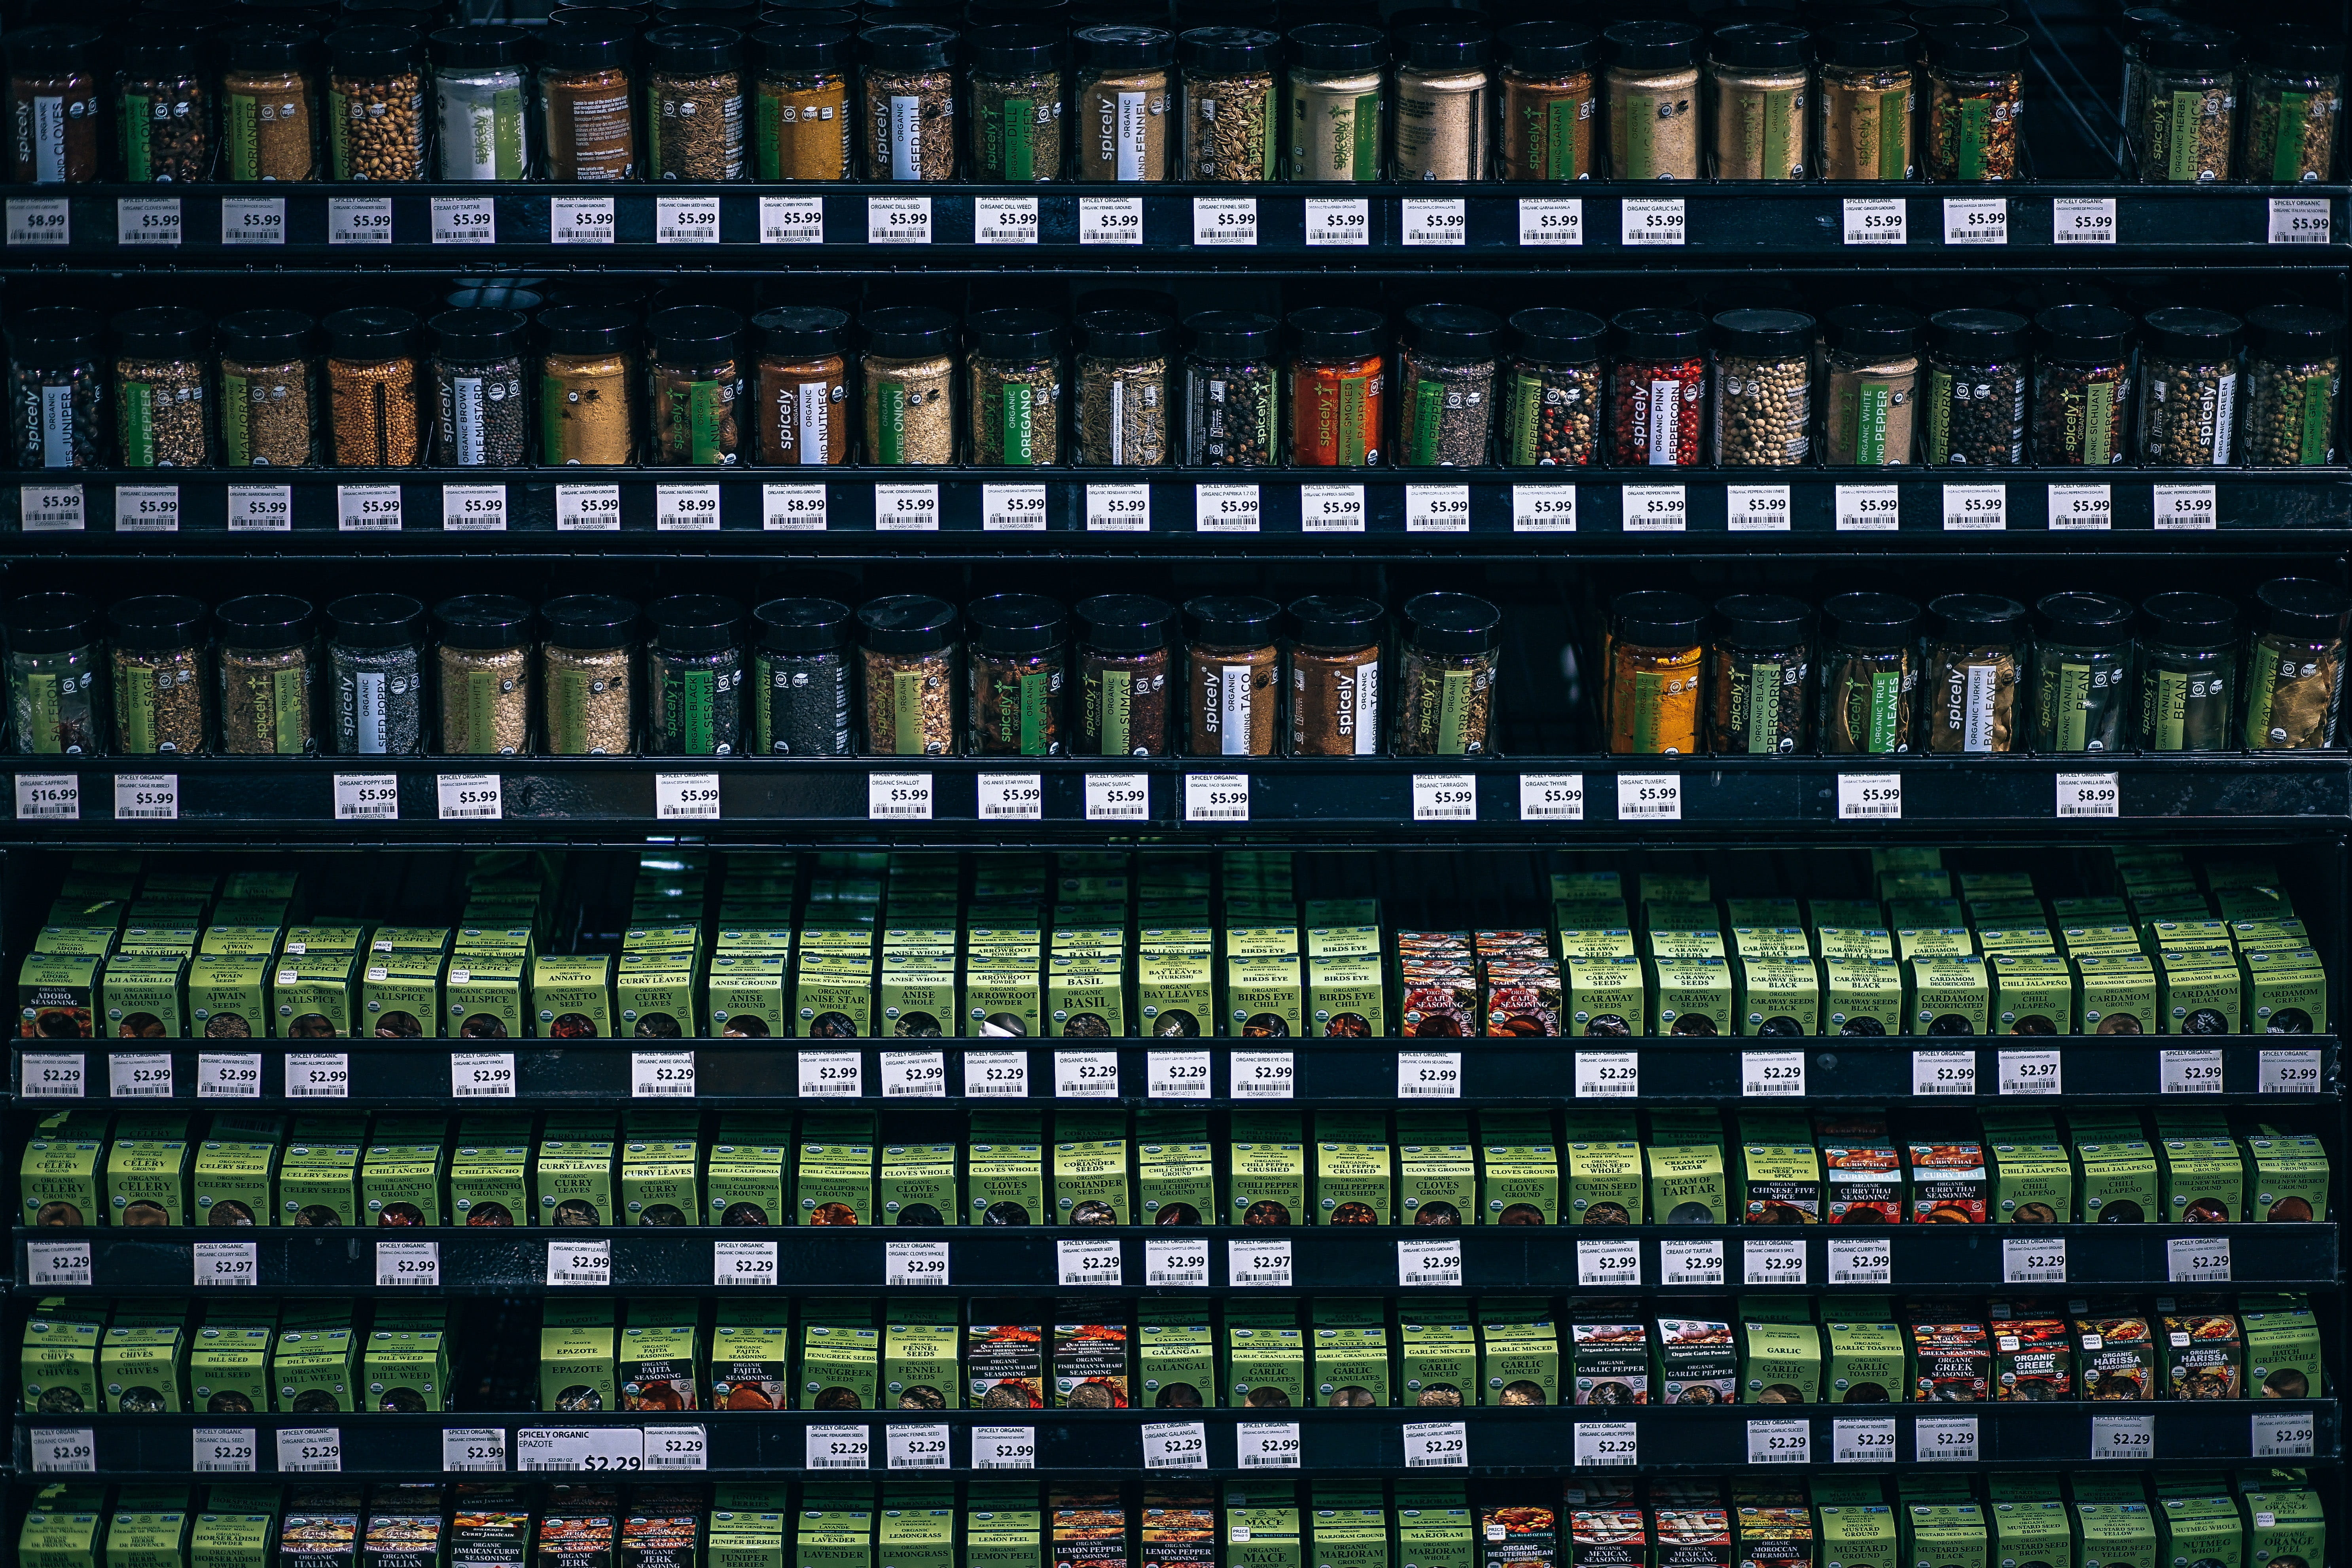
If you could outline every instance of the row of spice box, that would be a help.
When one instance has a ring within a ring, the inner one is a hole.
[[[776,307],[746,319],[722,305],[549,306],[536,315],[478,305],[420,319],[395,305],[350,305],[324,318],[269,306],[212,319],[190,306],[141,306],[109,320],[79,305],[34,306],[8,321],[14,454],[19,468],[479,468],[736,467],[942,467],[962,460],[991,467],[1479,468],[1901,467],[2042,467],[2295,468],[2336,462],[2344,317],[2321,307],[2260,303],[2241,316],[2202,306],[2053,305],[2032,317],[1963,305],[1922,316],[1896,305],[1843,304],[1828,310],[1631,308],[1605,321],[1579,309],[1537,305],[1503,317],[1475,305],[1428,302],[1402,310],[1401,337],[1382,310],[1318,303],[1276,317],[1226,309],[1176,319],[1148,309],[1083,310],[1073,326],[1055,311],[1013,305],[957,316],[931,305],[878,305],[858,318],[822,303]]]
[[[212,1112],[200,1141],[186,1110],[71,1109],[44,1119],[20,1157],[20,1225],[285,1226],[1464,1226],[2109,1224],[2325,1223],[2329,1211],[2330,1158],[2317,1138],[2206,1110],[2159,1108],[2152,1141],[2136,1110],[2047,1111],[1924,1114],[1904,1120],[1900,1142],[1881,1112],[1742,1110],[1729,1133],[1715,1110],[1632,1110],[1478,1111],[1426,1108],[1366,1111],[1235,1109],[1215,1131],[1205,1110],[1056,1108],[1050,1129],[1038,1110],[987,1106],[968,1113],[897,1111],[880,1123],[904,1140],[880,1142],[874,1112],[833,1107],[789,1112],[726,1112],[708,1137],[700,1112],[631,1105],[622,1125],[610,1112],[549,1112],[536,1135],[529,1112],[468,1112],[456,1127],[439,1112],[303,1113]]]

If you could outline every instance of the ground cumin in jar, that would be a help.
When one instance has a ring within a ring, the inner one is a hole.
[[[974,755],[1059,756],[1066,751],[1063,714],[1067,671],[1063,609],[1054,599],[1034,594],[1003,594],[982,598],[966,608],[971,633],[968,659],[969,703],[966,731]]]
[[[1174,101],[1171,82],[1173,38],[1158,27],[1108,25],[1084,28],[1076,32],[1076,111],[1079,117],[1077,177],[1087,182],[1160,182],[1168,180]]]
[[[541,462],[552,466],[622,467],[635,459],[634,441],[636,376],[631,345],[637,332],[634,312],[618,307],[558,306],[541,310],[537,319],[545,344],[540,365]]]
[[[1694,180],[1700,174],[1699,72],[1696,49],[1701,35],[1696,27],[1675,22],[1625,22],[1607,29],[1603,36],[1613,55],[1603,78],[1612,177],[1629,181]]]
[[[1836,23],[1819,32],[1822,55],[1818,95],[1819,162],[1823,178],[1832,181],[1898,181],[1912,178],[1916,169],[1913,143],[1916,95],[1913,57],[1916,31],[1895,23],[1857,20]]]
[[[1326,306],[1296,310],[1287,321],[1296,342],[1289,372],[1289,462],[1296,467],[1372,467],[1381,462],[1386,403],[1385,353],[1388,335],[1386,321],[1378,312],[1356,308]]]
[[[1727,596],[1714,605],[1718,626],[1708,654],[1707,747],[1716,755],[1790,755],[1805,747],[1810,734],[1811,610],[1801,601],[1780,595],[1749,594]]]
[[[434,611],[441,630],[435,654],[439,720],[437,753],[446,755],[521,755],[528,750],[533,682],[532,630],[537,614],[525,600],[504,595],[468,595],[445,599]]]
[[[1596,173],[1592,135],[1601,110],[1595,69],[1601,40],[1591,28],[1569,22],[1530,21],[1506,27],[1496,36],[1504,58],[1498,79],[1500,106],[1496,156],[1496,176],[1507,181],[1561,183],[1591,179]]]
[[[760,352],[754,374],[755,424],[752,460],[763,466],[833,466],[847,462],[850,420],[845,342],[850,320],[845,312],[826,307],[779,307],[753,316],[751,323],[759,337]]]
[[[104,37],[94,27],[54,24],[27,27],[6,38],[11,115],[11,181],[21,185],[93,182],[100,177],[100,88],[92,62]]]
[[[626,13],[582,9],[552,16],[545,34],[546,58],[538,76],[542,121],[541,174],[552,181],[604,182],[634,180],[638,173],[631,60],[635,38],[635,16]]]
[[[1912,750],[1917,677],[1913,638],[1920,612],[1916,605],[1896,595],[1873,593],[1846,593],[1831,597],[1822,606],[1824,627],[1821,699],[1822,751],[1832,755],[1906,753]]]
[[[1063,36],[1058,26],[1013,23],[975,29],[965,39],[969,58],[970,107],[974,124],[971,139],[977,179],[1014,183],[1045,183],[1062,178],[1064,140]]]
[[[1281,692],[1281,669],[1278,637],[1284,610],[1273,601],[1254,595],[1202,595],[1186,602],[1189,750],[1195,756],[1271,756],[1276,754]]]
[[[1922,750],[1929,754],[2005,753],[2020,749],[2017,702],[2027,647],[2025,606],[1998,595],[1953,594],[1930,601],[1925,673],[1927,687]]]
[[[1291,657],[1291,753],[1302,757],[1371,756],[1380,753],[1381,651],[1385,617],[1382,606],[1369,599],[1340,595],[1316,595],[1297,599],[1288,607],[1295,639]]]
[[[404,468],[418,465],[424,455],[422,396],[425,379],[417,351],[417,317],[394,306],[347,306],[327,316],[321,324],[328,343],[325,365],[331,460],[337,468]]]
[[[737,346],[743,322],[735,312],[718,306],[697,305],[666,308],[650,317],[652,392],[648,418],[652,462],[667,466],[736,466],[740,460],[737,411],[743,384]]]
[[[752,106],[753,169],[756,179],[776,182],[839,182],[852,177],[854,113],[850,98],[852,35],[845,29],[770,26],[750,36],[758,63]]]
[[[182,306],[142,306],[120,313],[110,324],[114,343],[118,447],[123,468],[208,467],[214,459],[211,406],[207,395],[212,325],[202,311]]]
[[[112,679],[113,751],[120,755],[201,755],[207,748],[215,695],[206,658],[210,611],[199,601],[180,595],[158,595],[132,598],[111,605],[107,616]]]
[[[1080,719],[1073,750],[1074,755],[1156,757],[1168,755],[1173,657],[1167,644],[1167,631],[1177,612],[1164,602],[1141,595],[1111,594],[1083,600],[1075,609],[1082,628],[1079,656]]]
[[[867,28],[861,36],[866,56],[863,88],[866,132],[866,174],[872,181],[933,183],[953,180],[958,173],[954,111],[957,34],[950,27],[908,21]]]
[[[1606,675],[1602,720],[1612,754],[1694,755],[1699,748],[1706,605],[1691,595],[1671,591],[1641,590],[1621,594],[1612,601],[1603,660]]]
[[[319,87],[307,58],[316,36],[303,27],[257,24],[228,34],[222,85],[225,179],[233,183],[309,181],[318,176],[316,128]]]
[[[1396,708],[1395,753],[1402,756],[1479,756],[1493,751],[1493,707],[1499,658],[1500,611],[1493,605],[1471,595],[1427,592],[1405,604],[1406,634],[1399,659],[1401,670]]]

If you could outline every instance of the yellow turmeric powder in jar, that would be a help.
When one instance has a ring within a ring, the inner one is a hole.
[[[1703,655],[1701,635],[1707,610],[1696,597],[1675,592],[1639,591],[1620,595],[1612,605],[1612,626],[1603,648],[1607,676],[1604,719],[1612,754],[1692,755],[1699,747]]]

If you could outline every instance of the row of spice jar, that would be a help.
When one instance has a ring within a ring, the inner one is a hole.
[[[506,595],[460,595],[433,608],[400,593],[359,594],[329,604],[322,619],[304,599],[275,593],[240,597],[214,609],[184,595],[144,595],[100,610],[81,594],[51,592],[17,598],[4,608],[13,751],[19,754],[561,755],[1257,756],[1420,755],[1479,755],[1489,752],[1501,618],[1495,605],[1465,594],[1424,593],[1404,605],[1393,639],[1383,606],[1355,596],[1307,596],[1286,607],[1254,595],[1203,595],[1177,607],[1139,594],[1097,595],[1069,609],[1043,595],[999,593],[959,609],[928,595],[893,595],[851,609],[824,597],[777,598],[751,611],[718,595],[674,595],[646,606],[601,594],[569,595],[539,606]]]
[[[2303,750],[2336,746],[2345,637],[2352,598],[2333,584],[2290,576],[2260,584],[2247,611],[2225,596],[2193,590],[2156,594],[2138,605],[2101,592],[2055,592],[2027,606],[1999,594],[1953,593],[1921,606],[1891,593],[1845,592],[1814,607],[1784,595],[1739,594],[1708,605],[1680,591],[1640,590],[1618,595],[1610,606],[1600,702],[1609,752],[1620,754],[1793,755],[2179,752]]]

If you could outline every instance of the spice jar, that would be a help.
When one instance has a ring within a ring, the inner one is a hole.
[[[1494,414],[1496,345],[1504,322],[1490,312],[1475,307],[1441,304],[1410,307],[1403,312],[1404,329],[1400,354],[1400,424],[1395,449],[1400,467],[1472,467],[1486,462]]]
[[[2020,178],[2018,130],[2022,112],[2022,73],[2026,35],[2014,27],[1965,24],[1929,32],[1930,92],[1928,121],[1927,175],[1936,181],[2005,181]]]
[[[418,319],[412,312],[392,306],[362,305],[333,311],[321,323],[327,341],[325,374],[332,461],[337,467],[400,468],[417,466],[424,455],[421,402],[424,377],[417,349]]]
[[[966,613],[972,633],[968,668],[969,689],[968,734],[974,755],[1057,756],[1064,753],[1063,704],[1066,670],[1062,605],[1044,595],[1016,593],[991,595],[971,604]]]
[[[2114,24],[2121,49],[2121,89],[2117,100],[2122,124],[2124,161],[2127,166],[2137,166],[2142,138],[2141,108],[2145,101],[2142,79],[2145,41],[2151,33],[2179,25],[2181,19],[2169,8],[2174,0],[2158,0],[2158,4],[2124,6],[2116,16]]]
[[[421,44],[415,34],[401,26],[349,26],[327,36],[330,60],[327,105],[332,177],[340,181],[414,182],[425,179],[425,119]]]
[[[333,710],[333,753],[341,755],[415,755],[423,750],[425,686],[422,646],[423,604],[400,594],[367,594],[345,597],[328,605],[330,673]]]
[[[659,181],[720,182],[743,178],[744,87],[738,54],[740,35],[730,27],[693,25],[657,27],[644,37],[649,58],[646,118],[650,177]]]
[[[1486,178],[1486,139],[1490,85],[1484,59],[1486,35],[1482,27],[1449,23],[1431,23],[1402,27],[1393,34],[1400,55],[1394,83],[1393,178],[1419,182],[1467,182]]]
[[[1777,310],[1738,310],[1718,314],[1714,321],[1715,377],[1714,458],[1719,466],[1787,466],[1801,463],[1810,450],[1811,410],[1810,383],[1815,321],[1801,312]]]
[[[44,592],[10,600],[0,618],[0,629],[5,629],[14,753],[21,755],[100,755],[106,730],[105,683],[101,680],[97,606],[82,595]]]
[[[264,24],[238,29],[227,35],[222,84],[225,179],[234,183],[308,181],[318,177],[316,121],[319,87],[308,57],[316,35],[301,27]]]
[[[2136,689],[2130,744],[2140,751],[2210,752],[2235,749],[2231,723],[2236,689],[2238,611],[2231,600],[2207,593],[2181,591],[2153,595],[2139,606],[2146,626],[2135,645]]]
[[[1601,353],[1609,329],[1601,319],[1582,311],[1557,307],[1533,307],[1513,313],[1508,323],[1514,336],[1503,411],[1502,461],[1513,467],[1585,466],[1592,463],[1601,402]]]
[[[755,395],[758,401],[756,461],[767,466],[830,466],[846,463],[849,444],[848,384],[844,350],[849,321],[846,313],[825,306],[772,308],[751,318],[760,341],[760,356],[755,368]]]
[[[1914,639],[1920,611],[1911,601],[1891,595],[1864,592],[1836,595],[1822,604],[1823,635],[1821,686],[1822,750],[1831,755],[1901,754],[1912,750],[1918,671],[1914,654]]]
[[[1604,76],[1612,175],[1621,181],[1689,180],[1699,178],[1700,121],[1696,27],[1677,22],[1641,21],[1622,23],[1603,32],[1612,56]]]
[[[2289,24],[2273,26],[2256,37],[2254,58],[2245,69],[2243,91],[2246,110],[2236,175],[2241,181],[2286,184],[2326,181],[2333,172],[2343,100],[2343,43],[2323,28]]]
[[[1108,310],[1086,312],[1076,321],[1083,337],[1076,361],[1077,384],[1078,461],[1085,465],[1118,467],[1159,466],[1171,460],[1168,418],[1172,405],[1169,360],[1174,324],[1165,317],[1150,311]]]
[[[125,47],[123,63],[115,79],[118,129],[117,142],[124,179],[131,182],[180,183],[207,179],[213,171],[215,107],[207,79],[202,37],[194,34],[170,33],[135,37]]]
[[[1289,180],[1317,183],[1371,181],[1381,178],[1383,139],[1383,74],[1387,47],[1385,37],[1376,28],[1344,23],[1316,23],[1293,29],[1288,36],[1291,58],[1286,84],[1289,135],[1286,171]]]
[[[1282,44],[1278,35],[1241,26],[1193,27],[1179,37],[1177,45],[1183,81],[1183,178],[1196,182],[1243,184],[1268,182],[1276,179],[1279,132],[1275,94]]]
[[[1013,23],[978,28],[965,37],[976,177],[985,182],[1045,183],[1061,178],[1064,144],[1063,35],[1059,27],[1037,23]]]
[[[105,321],[95,310],[71,306],[41,306],[20,311],[5,326],[9,349],[16,463],[21,468],[79,468],[98,467],[101,459],[105,429],[105,375],[100,355]]]
[[[2115,308],[2094,305],[2061,305],[2042,310],[2034,319],[2041,336],[2034,390],[2033,438],[2036,461],[2044,466],[2099,466],[2125,461],[2131,374],[2131,317]]]
[[[652,463],[667,466],[735,466],[740,459],[736,408],[743,386],[737,345],[744,323],[735,312],[715,305],[675,306],[655,312],[648,322],[652,349],[649,429]]]
[[[2242,322],[2224,312],[2190,307],[2167,307],[2149,311],[2143,324],[2142,370],[2144,377],[2139,448],[2142,463],[2153,467],[2215,466],[2230,464],[2235,430]]]
[[[745,673],[741,642],[742,605],[731,599],[714,595],[694,594],[667,596],[647,606],[645,616],[653,631],[647,648],[648,679],[646,752],[663,755],[733,756],[743,751],[742,705]]]
[[[221,751],[229,755],[308,755],[318,751],[313,714],[315,647],[312,607],[306,600],[284,595],[254,595],[232,600],[218,608]]]
[[[751,687],[753,752],[759,755],[847,756],[853,750],[850,719],[852,676],[847,651],[853,616],[847,606],[824,598],[783,598],[764,603],[752,612],[756,642]]]
[[[957,37],[950,27],[908,21],[867,28],[861,37],[866,58],[863,88],[866,126],[866,177],[878,181],[935,183],[957,178],[954,75]]]
[[[436,658],[440,721],[438,752],[445,755],[521,755],[528,749],[532,683],[532,630],[537,614],[526,601],[505,595],[467,595],[444,600],[434,611],[440,628]]]
[[[959,616],[954,606],[925,595],[895,595],[867,603],[857,610],[865,692],[866,754],[942,757],[956,753],[957,634]]]
[[[1938,312],[1929,319],[1928,370],[1925,426],[1925,461],[1937,466],[2011,467],[2024,462],[2028,322],[2023,317],[2001,310],[1964,308]]]
[[[972,344],[968,363],[971,460],[981,465],[1023,467],[1051,465],[1061,461],[1062,391],[1058,349],[1060,321],[1052,311],[1025,308],[1006,308],[976,312],[965,323]]]
[[[1507,181],[1562,183],[1591,179],[1596,172],[1592,134],[1601,107],[1595,71],[1601,39],[1590,27],[1567,22],[1529,21],[1505,27],[1496,35],[1503,62],[1497,77],[1500,104],[1496,159],[1496,177]]]
[[[154,595],[121,601],[108,610],[108,640],[111,665],[112,751],[119,755],[201,755],[207,750],[214,695],[205,661],[210,612],[200,601],[181,595]]]
[[[851,80],[853,37],[847,29],[769,26],[750,35],[758,67],[752,103],[753,172],[758,180],[779,182],[840,182],[853,175]]]
[[[93,63],[104,36],[95,27],[52,24],[26,27],[6,37],[11,107],[12,154],[10,180],[19,185],[94,182],[100,177],[100,85]]]
[[[1168,755],[1172,653],[1167,645],[1167,631],[1177,612],[1164,602],[1141,595],[1112,594],[1087,598],[1075,607],[1082,629],[1079,652],[1080,718],[1073,755],[1155,757]]]
[[[864,319],[867,342],[863,357],[865,460],[877,466],[933,466],[951,463],[955,458],[951,393],[957,326],[954,316],[933,307],[893,307],[868,310]]]
[[[1295,342],[1290,367],[1289,462],[1296,467],[1371,467],[1380,465],[1385,415],[1385,357],[1388,324],[1379,312],[1350,307],[1318,306],[1294,311],[1287,321]]]
[[[1689,595],[1664,590],[1639,590],[1618,595],[1612,603],[1604,658],[1606,672],[1602,720],[1612,754],[1692,755],[1699,750],[1706,605]]]
[[[2026,611],[2021,605],[1998,595],[1952,594],[1931,601],[1925,666],[1927,691],[1922,750],[1929,753],[2006,753],[2017,749],[2015,700],[2027,645]]]
[[[626,12],[574,11],[551,16],[545,31],[545,59],[539,70],[542,177],[553,181],[604,182],[634,180],[638,173],[632,68],[635,37],[634,23]]]
[[[545,342],[540,374],[541,462],[552,466],[619,467],[633,462],[636,377],[631,347],[637,330],[634,312],[618,307],[572,305],[545,308],[537,318]]]
[[[545,695],[546,752],[552,755],[620,755],[632,750],[638,607],[626,600],[606,595],[584,594],[562,596],[542,605],[541,613],[546,624],[541,678]]]
[[[121,465],[130,468],[208,467],[215,461],[209,402],[206,395],[212,328],[204,312],[184,306],[142,306],[118,314],[110,324],[114,346],[118,447]]]
[[[1721,179],[1785,181],[1803,179],[1808,174],[1805,145],[1811,81],[1807,34],[1801,28],[1768,23],[1748,23],[1720,28],[1712,36],[1709,63],[1713,130],[1712,153],[1714,174]]]
[[[436,411],[432,445],[435,467],[516,467],[527,461],[528,410],[523,390],[524,363],[521,348],[529,327],[525,318],[513,310],[474,307],[443,312],[428,322],[435,338],[433,370]]]
[[[474,24],[435,31],[429,38],[438,137],[440,178],[445,181],[520,180],[529,165],[526,145],[528,74],[522,63],[531,37],[519,26]]]
[[[2034,650],[2034,696],[2033,750],[2044,754],[2111,752],[2125,744],[2126,719],[2131,698],[2129,687],[2130,634],[2135,609],[2127,601],[2097,593],[2068,592],[2049,595],[2036,603],[2037,634]]]
[[[1188,632],[1189,752],[1196,756],[1275,756],[1281,692],[1278,634],[1284,611],[1275,601],[1250,595],[1211,595],[1192,598],[1182,606]]]
[[[1482,756],[1493,750],[1493,706],[1499,659],[1500,610],[1486,600],[1456,593],[1425,593],[1404,605],[1406,633],[1400,657],[1401,675],[1394,747],[1397,755]]]
[[[2264,305],[2246,312],[2249,345],[2242,413],[2241,458],[2252,468],[2326,465],[2336,462],[2336,426],[2340,391],[2344,318],[2332,311],[2306,306]]]
[[[1825,461],[1832,466],[1888,467],[1913,462],[1913,429],[1918,393],[1918,337],[1924,323],[1913,312],[1895,307],[1849,305],[1828,311],[1827,405],[1825,422]]]
[[[1172,102],[1171,85],[1172,37],[1161,28],[1107,24],[1076,31],[1076,110],[1079,117],[1077,178],[1092,182],[1157,182],[1168,180]]]
[[[221,347],[221,415],[226,463],[230,467],[302,467],[318,461],[316,376],[311,356],[313,321],[300,311],[262,308],[224,317],[215,326]]]
[[[1381,605],[1368,599],[1340,595],[1316,595],[1295,600],[1288,609],[1294,636],[1291,661],[1291,753],[1297,757],[1378,755],[1381,727],[1381,657],[1385,615]]]
[[[1707,321],[1695,311],[1643,308],[1622,311],[1611,321],[1615,345],[1612,376],[1611,461],[1620,466],[1692,467],[1698,463],[1706,377]]]
[[[2352,603],[2337,586],[2314,579],[2279,578],[2262,584],[2255,592],[2255,629],[2246,653],[2248,699],[2242,733],[2245,749],[2254,751],[2321,749],[2337,746],[2342,665],[2347,616]]]
[[[2137,113],[2139,123],[2137,176],[2147,183],[2200,183],[2228,179],[2233,160],[2236,36],[2223,29],[2180,24],[2154,32],[2144,39],[2140,102],[2126,109]]]
[[[1184,364],[1185,463],[1198,467],[1271,467],[1277,450],[1276,427],[1276,373],[1280,324],[1272,317],[1240,311],[1203,311],[1184,321],[1192,343]]]
[[[1819,160],[1823,179],[1833,181],[1902,181],[1916,174],[1912,130],[1916,100],[1912,57],[1917,37],[1914,29],[1893,22],[1848,20],[1820,30],[1822,57],[1818,117]]]
[[[1780,595],[1749,594],[1727,596],[1714,605],[1717,627],[1708,656],[1707,747],[1717,755],[1791,755],[1804,746],[1810,732],[1811,610],[1801,601]]]

